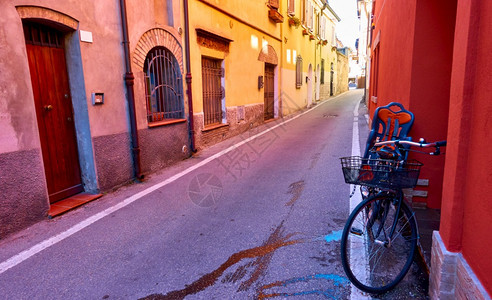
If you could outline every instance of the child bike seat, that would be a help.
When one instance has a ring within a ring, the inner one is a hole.
[[[386,145],[381,147],[374,152],[370,151],[376,142],[399,139],[400,140],[411,140],[411,137],[407,136],[413,124],[414,116],[411,112],[405,109],[402,104],[395,102],[391,102],[390,104],[377,108],[373,117],[371,130],[368,137],[364,154],[364,158],[397,158],[402,156],[403,160],[407,158],[408,151],[399,151],[395,145]],[[378,157],[377,152],[386,157]]]

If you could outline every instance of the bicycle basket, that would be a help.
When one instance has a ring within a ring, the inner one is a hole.
[[[419,175],[420,169],[423,164],[415,160],[400,161],[380,159],[369,159],[356,156],[350,157],[342,157],[341,160],[342,169],[346,183],[379,188],[393,189],[408,188],[412,188],[416,186]]]

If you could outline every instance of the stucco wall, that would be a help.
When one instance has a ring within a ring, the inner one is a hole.
[[[448,140],[443,187],[443,201],[440,233],[448,251],[462,252],[464,257],[488,292],[492,296],[492,262],[489,257],[492,246],[492,237],[489,233],[492,204],[488,195],[492,194],[491,173],[490,168],[492,161],[488,152],[488,145],[492,135],[489,127],[492,104],[490,100],[491,88],[489,83],[492,78],[491,70],[492,62],[485,55],[492,50],[491,29],[489,25],[492,14],[492,3],[480,1],[464,1],[458,0],[458,4],[456,24],[461,24],[456,28],[452,70],[448,132]]]
[[[371,82],[370,93],[368,99],[371,117],[377,106],[383,106],[393,101],[402,103],[405,107],[409,107],[410,89],[411,84],[412,54],[414,43],[416,1],[392,1],[377,1],[373,4],[378,15],[374,22],[375,26],[372,32],[373,43],[371,43],[373,56],[375,47],[379,47],[379,68],[376,75],[371,74]],[[374,84],[373,80],[378,77],[377,99],[377,103],[373,103],[370,96],[373,95]],[[375,72],[376,68],[371,66],[372,71]],[[371,63],[374,64],[374,58]]]
[[[49,207],[46,188],[45,184],[41,153],[39,149],[17,151],[0,154],[0,188],[2,196],[0,200],[0,239],[11,233],[28,226],[46,217]]]
[[[370,96],[374,93],[374,81],[377,76],[377,103],[373,103],[371,96],[368,100],[372,116],[375,106],[382,106],[394,101],[402,103],[405,108],[413,112],[415,116],[415,121],[410,134],[416,140],[422,137],[429,141],[444,140],[447,132],[450,78],[451,73],[456,6],[456,1],[408,1],[404,3],[397,1],[387,1],[383,10],[380,3],[376,3],[376,20],[373,32],[373,51],[376,46],[379,52],[378,74],[372,77]],[[417,188],[428,195],[425,197],[414,197],[412,201],[422,203],[432,208],[440,208],[444,161],[444,157],[434,157],[411,154],[411,157],[423,162],[425,166],[420,173],[420,178],[429,180],[429,186]],[[377,70],[372,66],[372,71]]]
[[[0,239],[5,234],[18,230],[46,216],[49,205],[32,89],[21,18],[38,20],[43,19],[64,32],[67,64],[81,170],[85,190],[92,192],[109,190],[133,179],[133,170],[129,128],[126,91],[124,80],[125,69],[119,1],[98,1],[94,2],[43,0],[37,1],[34,7],[30,2],[15,0],[1,3],[0,34],[0,105],[0,185],[2,192],[2,199],[0,203]],[[187,124],[183,122],[179,125],[149,129],[146,117],[145,93],[142,87],[142,70],[132,65],[136,78],[135,90],[137,111],[137,120],[141,135],[142,165],[144,172],[148,173],[188,156],[189,152],[182,153],[183,144],[189,148]],[[173,1],[173,7],[167,7],[168,1],[160,0],[145,2],[128,0],[130,42],[132,55],[139,40],[145,32],[157,27],[175,36],[179,58],[182,62],[181,36],[178,32],[182,19],[180,1]],[[104,104],[93,106],[91,93],[104,93]],[[93,41],[82,41],[80,37],[81,30],[91,34]]]
[[[337,58],[336,89],[336,93],[334,94],[339,94],[348,91],[348,72],[349,70],[348,57],[338,52],[337,53]]]

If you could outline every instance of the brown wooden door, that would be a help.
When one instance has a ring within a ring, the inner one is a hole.
[[[264,119],[266,120],[274,118],[274,71],[275,65],[265,64],[265,72],[264,95]]]
[[[62,36],[57,33],[46,27],[31,25],[36,27],[27,29],[31,35],[29,39],[26,33],[26,45],[37,118],[50,203],[52,203],[80,192],[83,190],[81,180],[71,98],[70,94],[65,55],[62,42],[57,40]]]

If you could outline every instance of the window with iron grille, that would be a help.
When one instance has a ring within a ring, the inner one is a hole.
[[[302,58],[299,54],[296,59],[296,88],[300,88],[302,85]]]
[[[215,125],[222,123],[222,106],[223,90],[221,80],[223,76],[223,70],[221,67],[221,60],[214,59],[210,58],[202,57],[202,77],[203,99],[204,123],[205,127]]]
[[[146,89],[147,117],[149,123],[163,121],[168,121],[184,118],[184,106],[182,88],[182,76],[179,64],[171,51],[163,47],[154,47],[147,55],[144,67]]]

